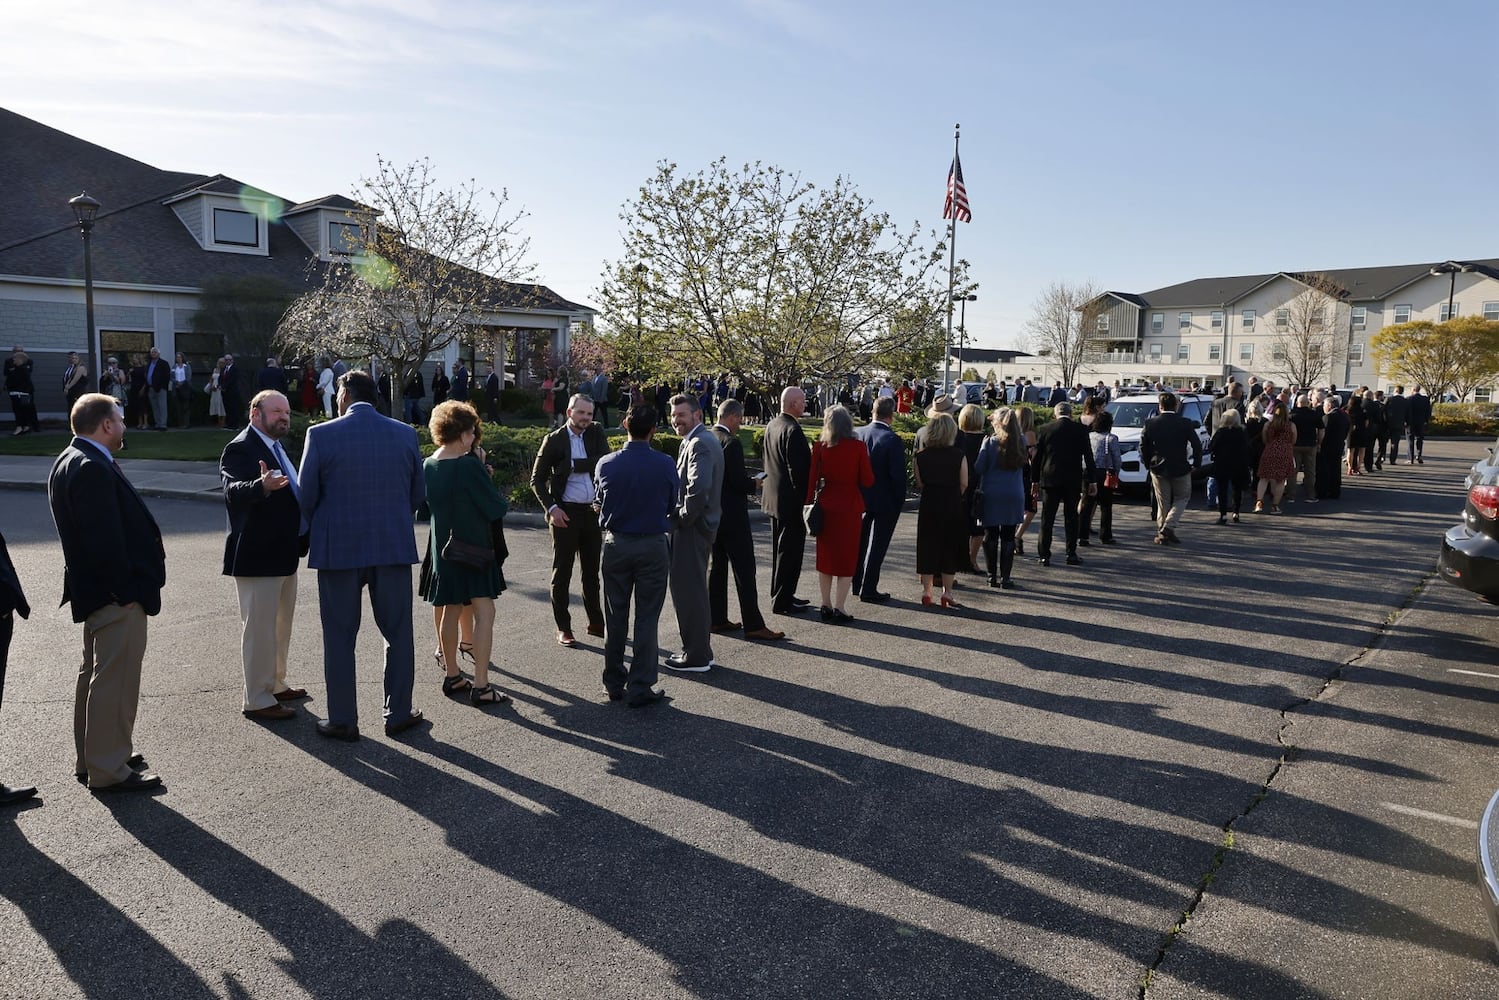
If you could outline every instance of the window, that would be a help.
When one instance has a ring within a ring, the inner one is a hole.
[[[1445,322],[1450,318],[1448,314],[1448,304],[1444,302],[1439,309],[1439,322]],[[1461,316],[1460,303],[1452,302],[1452,317]]]
[[[1351,364],[1362,364],[1364,360],[1364,343],[1359,343],[1349,344],[1348,359]]]
[[[1483,316],[1485,320],[1492,321],[1499,321],[1499,302],[1485,302],[1483,305]]]
[[[1152,361],[1160,362],[1163,352],[1162,344],[1158,343],[1151,343],[1149,346],[1149,355]]]
[[[1254,345],[1250,343],[1244,343],[1239,345],[1239,359],[1241,363],[1246,363],[1253,362],[1254,358]]]
[[[1254,330],[1256,318],[1256,311],[1251,309],[1242,310],[1241,317],[1241,325],[1243,330],[1250,331]]]
[[[1154,334],[1159,334],[1163,332],[1164,326],[1164,314],[1157,312],[1151,314],[1151,332]]]
[[[1358,330],[1366,329],[1367,311],[1366,307],[1360,306],[1354,306],[1351,311],[1351,320],[1353,329]],[[1498,302],[1495,306],[1499,306]]]
[[[1223,311],[1219,310],[1210,312],[1211,322],[1211,328],[1214,330],[1221,330],[1224,324],[1225,316]]]
[[[1192,326],[1192,320],[1193,314],[1189,311],[1185,311],[1178,314],[1178,323],[1179,329],[1190,329]]]
[[[1474,402],[1487,403],[1492,401],[1492,397],[1493,391],[1492,387],[1485,386],[1474,388]]]
[[[1275,310],[1275,328],[1285,330],[1289,325],[1290,318],[1289,309],[1283,308]]]
[[[1406,304],[1398,304],[1394,306],[1394,323],[1401,324],[1410,322],[1412,306]]]
[[[1285,346],[1276,344],[1278,345],[1272,345],[1272,361],[1277,362],[1285,362],[1287,359],[1287,352]]]
[[[1189,345],[1185,344],[1180,344],[1177,348],[1177,362],[1188,362],[1190,359],[1190,354]]]
[[[1110,328],[1108,315],[1101,315],[1097,317],[1097,333],[1107,334]]]
[[[328,244],[330,253],[340,255],[349,255],[355,253],[362,245],[359,225],[355,223],[337,222],[330,222]]]
[[[213,242],[221,244],[254,247],[259,246],[259,220],[253,213],[215,207],[213,211]]]
[[[1208,353],[1209,361],[1221,361],[1221,345],[1216,343],[1208,345]]]

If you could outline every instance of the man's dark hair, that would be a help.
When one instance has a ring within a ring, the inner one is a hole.
[[[1178,407],[1178,401],[1176,395],[1171,392],[1163,392],[1158,395],[1158,400],[1160,408],[1163,412],[1175,412]]]
[[[647,440],[657,427],[657,414],[655,408],[649,405],[640,405],[631,408],[625,420],[625,426],[630,440]]]
[[[687,404],[692,411],[697,412],[701,411],[701,402],[697,396],[689,394],[677,394],[670,399],[669,403],[674,408],[678,405]]]
[[[354,369],[346,372],[340,381],[340,386],[348,395],[351,404],[360,402],[374,404],[377,400],[377,388],[374,380],[366,371]]]

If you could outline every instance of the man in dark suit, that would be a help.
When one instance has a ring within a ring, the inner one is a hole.
[[[569,593],[574,563],[581,562],[581,582],[589,636],[604,637],[604,620],[601,600],[600,567],[603,539],[593,501],[595,497],[593,474],[599,460],[611,450],[603,428],[593,422],[594,405],[585,395],[577,394],[568,403],[566,424],[545,436],[535,458],[530,482],[533,492],[547,516],[552,545],[550,596],[559,645],[571,648],[576,646],[569,609]]]
[[[29,617],[30,609],[25,597],[17,574],[9,556],[4,537],[0,534],[0,698],[2,698],[9,651],[16,615],[25,618]],[[33,786],[9,786],[0,782],[0,806],[18,803],[36,796],[37,789]]]
[[[1079,565],[1083,561],[1076,555],[1079,505],[1085,482],[1089,495],[1096,493],[1095,462],[1087,428],[1073,419],[1071,404],[1065,402],[1054,405],[1054,419],[1038,431],[1034,461],[1038,479],[1033,488],[1041,499],[1041,534],[1037,550],[1039,564],[1051,566],[1051,546],[1058,506],[1063,508],[1067,565]]]
[[[745,638],[767,641],[783,640],[784,633],[769,628],[759,608],[755,577],[754,545],[748,514],[748,498],[756,492],[756,483],[746,472],[743,448],[738,436],[743,417],[743,402],[727,397],[718,406],[718,422],[712,431],[723,450],[724,469],[721,496],[721,517],[712,547],[708,582],[711,632],[722,634],[744,629]],[[731,622],[728,617],[728,576],[732,569],[743,622]]]
[[[1159,545],[1181,544],[1175,530],[1191,497],[1193,472],[1201,466],[1202,446],[1195,423],[1178,414],[1179,400],[1174,392],[1166,391],[1158,395],[1158,415],[1146,421],[1142,429],[1139,448],[1141,463],[1147,468],[1155,500],[1158,531],[1153,541]],[[1316,436],[1313,440],[1308,459],[1315,462]],[[1315,487],[1315,468],[1307,485],[1309,494]],[[1321,420],[1317,415],[1317,429],[1320,434]]]
[[[763,460],[766,477],[763,484],[762,507],[771,520],[772,536],[771,604],[773,613],[787,615],[801,613],[811,603],[794,595],[802,569],[806,535],[802,512],[806,500],[811,458],[810,447],[798,420],[805,408],[805,393],[797,386],[788,386],[781,395],[781,412],[768,423],[763,440]]]
[[[138,705],[141,670],[147,642],[147,617],[160,613],[160,594],[165,582],[165,556],[161,533],[148,508],[112,459],[124,442],[125,420],[118,403],[108,395],[90,393],[80,397],[70,414],[74,437],[53,465],[48,482],[49,503],[64,555],[63,603],[70,603],[74,622],[84,624],[83,660],[75,690],[74,730],[76,755],[75,774],[94,791],[136,791],[161,785],[160,777],[146,770],[143,758],[133,753],[133,729]]]
[[[499,410],[502,385],[499,373],[494,365],[491,363],[487,365],[488,370],[484,385],[487,420],[494,423],[500,423],[500,414]]]
[[[1409,458],[1409,464],[1424,464],[1424,434],[1433,411],[1431,402],[1421,386],[1416,386],[1414,391],[1408,399],[1407,410],[1407,423]]]
[[[309,525],[309,566],[317,571],[329,716],[317,725],[320,734],[349,742],[359,739],[354,650],[360,621],[361,593],[367,586],[375,622],[385,642],[384,679],[386,735],[395,736],[422,721],[423,715],[411,706],[414,672],[411,566],[418,562],[413,525],[414,513],[426,497],[417,433],[409,426],[376,412],[377,387],[369,374],[355,369],[341,379],[338,399],[339,417],[308,429],[298,483],[303,516]]]
[[[306,690],[287,686],[286,675],[292,624],[296,606],[299,561],[307,551],[307,531],[302,519],[294,468],[280,441],[290,429],[290,405],[284,395],[267,389],[251,400],[248,427],[228,444],[221,455],[221,473],[229,522],[222,573],[235,578],[242,626],[241,649],[244,678],[243,715],[256,720],[283,720],[296,714],[283,703],[306,697]]]
[[[146,368],[146,378],[149,404],[152,417],[152,430],[163,431],[167,430],[168,399],[171,380],[171,367],[161,356],[158,348],[152,347],[149,352],[149,358]]]
[[[466,368],[460,360],[455,360],[452,364],[452,374],[450,395],[453,400],[460,401],[465,401],[469,400],[470,384],[470,374]]]
[[[256,384],[259,391],[276,391],[285,394],[287,390],[287,383],[284,371],[275,357],[267,357],[263,368],[257,373]]]
[[[610,380],[606,372],[601,368],[586,386],[584,390],[593,400],[598,421],[605,426],[609,426],[609,416],[608,401],[610,389]]]
[[[220,375],[221,397],[226,415],[226,427],[236,429],[244,425],[245,417],[245,410],[241,388],[241,375],[232,354],[226,354],[224,358],[224,367]]]
[[[1385,402],[1385,419],[1388,450],[1386,458],[1392,466],[1397,464],[1401,440],[1405,437],[1410,410],[1408,398],[1404,394],[1404,387],[1397,384]]]
[[[891,595],[878,589],[881,568],[905,501],[907,490],[907,470],[904,444],[890,426],[895,407],[894,398],[882,397],[875,402],[872,422],[858,431],[858,435],[866,444],[874,474],[874,486],[863,490],[865,510],[862,516],[859,556],[851,583],[853,591],[865,602],[880,603],[888,600]]]

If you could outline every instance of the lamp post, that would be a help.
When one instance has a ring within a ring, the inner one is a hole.
[[[958,381],[963,381],[963,349],[966,339],[966,302],[977,300],[977,294],[956,294],[952,296],[952,300],[960,304],[960,312],[958,341],[957,366],[958,370],[957,377]]]
[[[101,203],[88,195],[86,191],[68,201],[81,232],[84,248],[84,271],[86,318],[86,355],[90,368],[90,374],[93,379],[99,379],[101,372],[101,364],[96,337],[91,256],[91,234]]]
[[[1448,261],[1432,267],[1429,272],[1431,276],[1438,276],[1445,274],[1450,276],[1447,321],[1453,319],[1453,310],[1455,295],[1455,279],[1457,274],[1471,272],[1474,267],[1470,264],[1460,264],[1452,261]]]

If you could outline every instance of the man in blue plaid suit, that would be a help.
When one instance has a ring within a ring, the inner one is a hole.
[[[317,570],[329,717],[317,724],[321,735],[348,741],[358,740],[354,650],[361,618],[361,591],[368,586],[375,621],[385,642],[384,685],[386,734],[392,736],[420,723],[423,714],[411,707],[414,673],[411,565],[418,562],[413,523],[414,512],[425,499],[423,468],[416,432],[410,426],[381,415],[375,408],[377,386],[368,373],[352,370],[339,380],[338,418],[308,429],[297,487],[309,528],[309,567]]]

